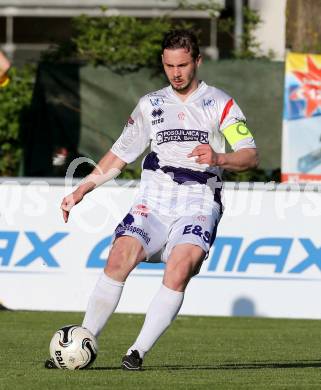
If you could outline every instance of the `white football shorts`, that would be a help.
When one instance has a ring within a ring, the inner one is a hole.
[[[169,257],[172,250],[176,245],[188,243],[201,247],[206,252],[206,257],[215,238],[218,224],[222,214],[221,207],[213,207],[211,215],[207,215],[196,213],[192,215],[177,216],[161,215],[157,212],[144,204],[134,203],[129,212],[115,230],[113,239],[123,236],[129,236],[134,237],[139,240],[145,250],[146,256],[145,261],[156,262],[166,262]]]

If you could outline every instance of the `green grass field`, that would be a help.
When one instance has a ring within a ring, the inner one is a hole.
[[[64,325],[82,322],[82,313],[20,312],[1,311],[0,316],[0,389],[24,389],[28,390],[47,389],[170,389],[265,389],[321,389],[321,321],[303,320],[279,320],[271,319],[196,317],[180,316],[169,330],[160,340],[144,361],[144,372],[125,372],[120,369],[120,359],[135,338],[143,321],[143,316],[135,315],[115,314],[99,339],[100,352],[92,369],[80,371],[47,370],[43,367],[43,363],[48,354],[49,341],[55,330]]]

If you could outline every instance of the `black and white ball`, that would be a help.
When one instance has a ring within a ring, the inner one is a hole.
[[[75,370],[79,369],[88,368],[93,363],[96,358],[98,350],[97,342],[95,336],[87,329],[77,325],[68,325],[57,330],[50,343],[50,355],[53,359],[57,367],[61,369]]]

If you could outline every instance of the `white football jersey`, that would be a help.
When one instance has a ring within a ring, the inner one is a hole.
[[[132,208],[115,230],[114,238],[124,235],[136,237],[141,243],[148,259],[160,250],[163,250],[161,258],[166,262],[174,246],[181,244],[188,244],[198,245],[207,253],[216,236],[216,230],[222,214],[223,206],[221,200],[221,168],[196,163],[195,158],[188,157],[195,147],[202,144],[209,144],[215,152],[225,153],[225,141],[224,132],[234,151],[244,148],[255,148],[254,139],[244,124],[245,118],[237,104],[225,92],[201,82],[196,90],[183,102],[170,86],[142,97],[129,119],[121,135],[111,149],[114,154],[127,163],[131,163],[151,144],[151,152],[145,157],[139,190],[135,198]]]
[[[223,91],[208,85],[202,81],[197,88],[185,101],[181,100],[170,86],[142,97],[130,117],[121,135],[112,147],[112,152],[125,162],[130,163],[137,159],[150,144],[152,152],[156,153],[160,167],[168,166],[178,168],[185,168],[197,171],[214,173],[221,177],[221,169],[217,167],[210,167],[206,164],[195,163],[195,157],[188,157],[195,147],[201,144],[210,144],[215,152],[225,153],[225,138],[223,134],[224,129],[236,123],[246,121],[245,117],[235,101]],[[250,133],[248,138],[243,139],[231,146],[235,151],[244,148],[256,148],[253,138]]]

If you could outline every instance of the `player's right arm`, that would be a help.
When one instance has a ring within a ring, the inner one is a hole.
[[[98,186],[118,176],[123,168],[128,164],[136,160],[144,151],[150,143],[149,128],[145,125],[143,116],[139,102],[129,119],[121,135],[111,148],[99,162],[91,174],[87,176],[74,192],[64,198],[61,205],[64,221],[68,221],[70,211],[72,207],[79,203],[87,193],[91,191]]]
[[[114,178],[119,175],[122,170],[127,164],[123,160],[117,157],[110,149],[99,162],[95,168],[82,182],[77,188],[74,192],[63,198],[61,205],[61,209],[63,214],[63,218],[66,224],[68,220],[70,211],[72,207],[79,203],[87,193],[91,192],[95,188],[104,183]]]

